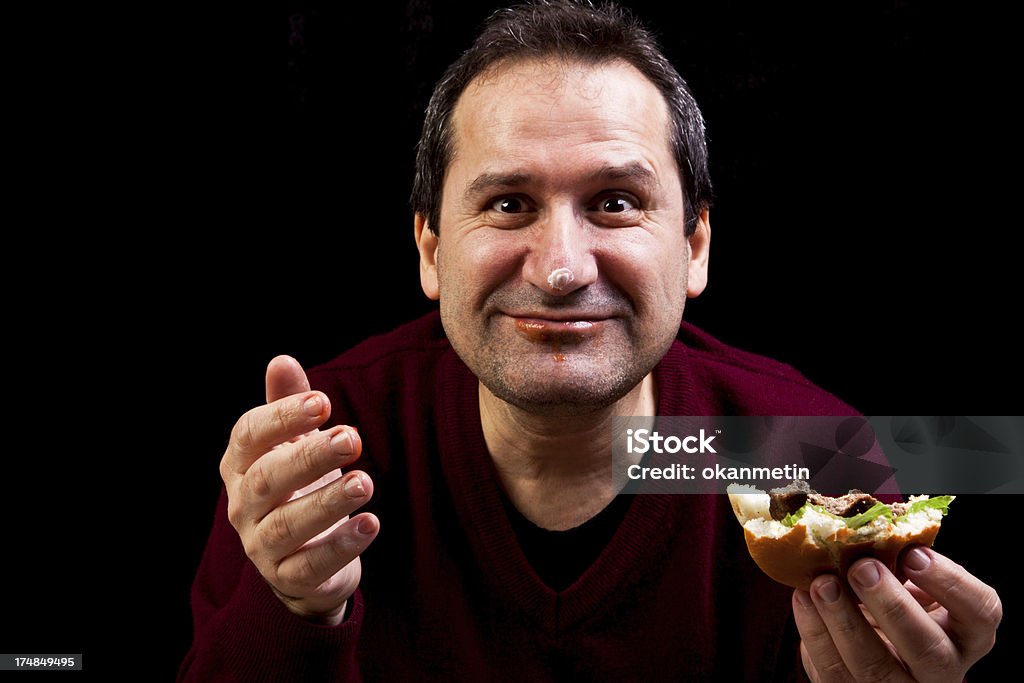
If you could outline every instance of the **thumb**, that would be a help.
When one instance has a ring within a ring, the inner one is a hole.
[[[266,398],[269,403],[293,394],[309,391],[310,385],[304,370],[297,360],[290,356],[280,355],[271,360],[267,367],[266,380]]]

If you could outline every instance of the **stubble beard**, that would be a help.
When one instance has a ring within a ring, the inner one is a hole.
[[[463,344],[460,335],[448,335],[454,350],[485,387],[496,397],[528,413],[549,416],[580,416],[606,409],[627,395],[650,373],[667,351],[674,337],[649,349],[630,341],[629,326],[624,324],[628,334],[606,351],[585,350],[569,348],[560,353],[543,349],[537,354],[516,351],[517,340],[504,340],[493,326],[474,335],[480,344]],[[442,305],[442,323],[448,328]],[[565,356],[563,361],[554,356]]]

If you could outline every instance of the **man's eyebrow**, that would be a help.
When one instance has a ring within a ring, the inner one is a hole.
[[[646,166],[638,162],[632,162],[623,165],[615,166],[607,166],[594,174],[594,179],[607,181],[630,180],[646,187],[653,187],[659,184],[655,172]]]
[[[510,173],[506,174],[498,173],[483,173],[475,178],[468,186],[466,192],[467,195],[479,195],[522,186],[527,184],[533,179],[530,175],[523,173]]]
[[[609,182],[628,180],[649,188],[659,185],[656,173],[645,165],[638,162],[631,162],[621,165],[605,166],[591,174],[587,180]],[[509,173],[497,173],[485,172],[476,177],[467,187],[466,195],[473,196],[522,187],[529,184],[535,180],[534,176],[526,173],[517,172]]]

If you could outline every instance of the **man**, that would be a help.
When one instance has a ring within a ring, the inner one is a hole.
[[[848,584],[826,575],[794,594],[766,579],[749,561],[727,503],[719,496],[617,496],[611,485],[611,418],[616,415],[695,414],[855,414],[785,365],[738,351],[681,322],[686,298],[699,295],[707,282],[710,192],[701,116],[685,84],[644,31],[616,9],[547,1],[498,13],[434,89],[420,143],[413,199],[422,288],[441,311],[358,346],[308,375],[289,357],[274,358],[267,369],[267,405],[250,410],[237,423],[220,467],[226,490],[193,591],[196,640],[181,669],[181,680],[623,680],[656,679],[791,680],[806,672],[812,680],[956,680],[991,647],[1001,610],[995,591],[931,549],[910,551],[903,562],[907,588],[874,559],[853,566]]]

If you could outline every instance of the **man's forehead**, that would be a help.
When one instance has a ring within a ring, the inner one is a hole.
[[[573,79],[584,79],[589,75],[610,69],[616,71],[632,71],[637,78],[644,79],[643,74],[630,64],[620,59],[612,59],[590,62],[575,59],[552,56],[553,57],[520,57],[501,60],[489,66],[469,82],[464,90],[463,95],[497,85],[504,87],[510,84],[518,85],[532,94],[541,94],[548,93]]]
[[[614,60],[592,64],[560,59],[530,59],[497,64],[471,82],[457,102],[452,119],[455,157],[475,147],[485,148],[533,136],[590,135],[612,139],[644,140],[667,151],[669,140],[669,122],[668,107],[660,91],[636,68],[624,61]]]
[[[631,94],[634,99],[642,98],[665,103],[660,93],[646,76],[628,62],[616,59],[592,63],[553,57],[504,60],[489,67],[469,83],[458,100],[454,112],[456,118],[468,108],[487,104],[498,107],[512,100],[550,100],[566,92],[570,92],[583,100],[600,104],[603,96]],[[608,93],[610,84],[616,92]]]

